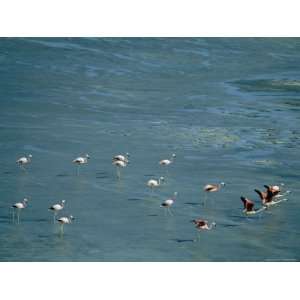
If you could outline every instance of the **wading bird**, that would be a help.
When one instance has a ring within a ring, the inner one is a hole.
[[[191,221],[195,224],[196,229],[201,230],[210,230],[217,225],[216,224],[215,222],[212,222],[209,226],[208,221],[200,219],[195,219]]]
[[[157,181],[156,179],[151,179],[147,182],[147,186],[151,188],[152,193],[153,192],[153,188],[159,187],[164,181],[164,177],[160,177]]]
[[[173,153],[170,159],[164,159],[159,162],[159,164],[163,166],[167,166],[174,162],[176,156],[177,155]]]
[[[126,167],[129,162],[129,153],[126,153],[126,155],[118,155],[114,156],[112,160],[112,164],[116,166],[117,172],[117,176],[119,180],[121,177],[121,168],[122,168]]]
[[[62,217],[56,220],[60,223],[60,234],[63,235],[64,231],[64,225],[67,224],[71,224],[72,222],[75,218],[71,215],[68,217]]]
[[[214,227],[216,227],[216,223],[214,222],[213,222],[209,225],[208,221],[206,220],[199,219],[195,219],[191,221],[191,222],[195,224],[195,228],[196,228],[198,233],[197,235],[197,239],[200,240],[200,231],[203,230],[210,230]],[[198,241],[196,240],[195,240],[193,241]]]
[[[274,196],[274,195],[271,190],[272,189],[270,189],[266,186],[264,186],[268,188],[267,189],[264,193],[264,191],[261,191],[257,189],[254,190],[259,196],[262,201],[262,204],[265,205],[268,203],[272,202],[272,200]]]
[[[209,184],[205,185],[203,189],[205,193],[204,199],[204,203],[205,205],[207,198],[208,200],[208,193],[212,192],[216,192],[220,190],[220,189],[226,185],[224,184],[226,183],[222,182],[218,184]]]
[[[174,192],[173,197],[164,201],[163,202],[160,206],[161,207],[162,207],[166,208],[165,212],[166,211],[171,215],[173,215],[170,209],[170,208],[174,203],[176,199],[178,193],[176,192]]]
[[[243,213],[245,213],[247,215],[253,215],[261,212],[267,208],[264,205],[262,208],[254,210],[254,202],[242,196],[241,195],[241,199],[244,205],[244,208]]]
[[[64,207],[66,200],[61,200],[61,203],[52,205],[53,206],[49,207],[50,208],[48,209],[53,211],[53,221],[55,224],[56,218],[56,217],[59,211],[61,211]]]
[[[262,204],[267,207],[277,204],[283,201],[285,201],[288,199],[281,199],[276,201],[275,199],[283,196],[290,192],[290,191],[285,192],[287,193],[281,194],[280,193],[280,188],[277,186],[270,186],[264,185],[264,186],[267,190],[264,192],[262,192],[256,189],[255,190],[259,195],[262,201]]]
[[[19,158],[16,162],[22,169],[26,171],[25,166],[26,165],[30,163],[31,163],[31,161],[32,155],[30,154],[27,156],[26,156]]]
[[[79,175],[79,171],[80,165],[87,164],[89,159],[90,159],[90,157],[87,153],[84,157],[78,157],[72,161],[73,163],[77,164],[77,175]]]
[[[20,216],[21,210],[26,208],[27,207],[28,199],[26,198],[24,198],[22,202],[15,203],[12,207],[14,209],[13,212],[13,223],[14,221],[14,212],[15,208],[17,212],[17,222],[19,225],[20,221]]]
[[[126,155],[117,155],[113,157],[113,162],[116,161],[122,161],[127,164],[129,163],[129,158],[130,154],[128,153],[124,154]]]

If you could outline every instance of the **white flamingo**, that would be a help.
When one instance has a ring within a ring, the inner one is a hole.
[[[205,193],[204,201],[204,205],[206,202],[208,197],[208,193],[212,192],[216,192],[220,190],[220,189],[226,185],[224,182],[222,182],[218,184],[209,184],[205,185],[203,189]]]
[[[11,206],[13,207],[11,208],[16,209],[17,213],[17,222],[19,225],[20,221],[20,216],[21,210],[26,208],[27,206],[28,199],[26,198],[24,198],[22,202],[15,203],[15,204]],[[13,211],[13,223],[14,221],[14,209]]]
[[[126,155],[118,155],[114,156],[112,160],[112,164],[116,166],[117,170],[117,176],[119,180],[121,177],[121,168],[122,168],[126,167],[129,162],[129,153],[126,153]]]
[[[64,225],[67,224],[71,224],[72,222],[75,218],[71,215],[68,217],[62,217],[56,220],[60,223],[60,232],[62,236],[64,232]]]
[[[32,155],[30,154],[27,156],[22,157],[18,159],[17,159],[16,163],[24,170],[26,171],[25,166],[26,165],[30,163],[31,163],[31,161]]]
[[[161,206],[159,207],[163,207],[167,209],[166,210],[169,214],[173,216],[173,215],[170,209],[171,207],[174,203],[176,199],[178,193],[176,192],[175,191],[173,197],[162,202]]]
[[[90,159],[90,157],[87,153],[84,157],[78,157],[72,161],[73,163],[77,164],[77,175],[79,175],[79,171],[80,165],[87,164],[89,159]]]
[[[163,166],[167,166],[174,162],[176,156],[177,155],[173,153],[170,159],[164,159],[159,162],[159,164]]]
[[[164,177],[160,177],[157,181],[156,179],[151,179],[147,182],[147,186],[150,187],[152,192],[153,192],[153,189],[160,186],[164,181]]]
[[[117,155],[113,157],[113,162],[116,161],[122,161],[127,164],[129,163],[129,158],[130,154],[128,153],[124,154],[126,155]]]
[[[53,221],[55,224],[56,218],[56,217],[59,211],[61,211],[64,207],[66,200],[61,200],[61,203],[55,204],[50,207],[49,206],[49,210],[52,210],[53,212]]]

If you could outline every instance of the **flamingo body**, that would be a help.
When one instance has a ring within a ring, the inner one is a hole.
[[[196,219],[192,221],[195,225],[196,229],[201,230],[211,230],[215,225],[216,227],[216,223],[214,222],[212,222],[209,226],[208,221],[200,219]]]
[[[88,154],[86,154],[85,157],[78,157],[72,161],[74,163],[79,165],[86,164],[87,164],[89,158],[90,158]]]
[[[174,160],[176,156],[175,154],[172,154],[172,158],[170,159],[164,159],[159,162],[160,165],[165,166],[170,165]]]

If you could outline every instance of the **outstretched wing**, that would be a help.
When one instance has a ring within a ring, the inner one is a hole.
[[[262,201],[263,199],[264,201],[264,194],[260,191],[256,189],[254,191],[258,194]]]

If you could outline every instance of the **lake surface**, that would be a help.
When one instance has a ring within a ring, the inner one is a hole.
[[[289,38],[65,38],[1,38],[0,43],[0,95],[1,101],[0,124],[0,185],[1,189],[0,212],[0,261],[300,261],[300,220],[299,216],[300,166],[299,156],[300,136],[300,39]],[[259,215],[246,218],[242,212],[241,194],[254,200],[258,209],[260,202],[253,188],[263,189],[263,184],[280,184],[292,191],[287,200]],[[71,214],[76,218],[73,224],[65,226],[65,235],[60,237],[58,224],[53,224],[52,214],[47,208],[62,199],[66,199],[66,206],[60,217]],[[130,163],[123,171],[119,182],[111,162],[112,155],[130,152]],[[201,232],[200,240],[196,242],[197,232],[190,221],[195,218],[203,218],[218,223],[214,230]],[[12,205],[26,197],[30,198],[28,207],[21,213],[21,224],[12,224]],[[218,183],[223,181],[227,184],[220,192],[209,194],[207,204],[203,206],[203,186],[207,183]],[[173,216],[166,215],[160,204],[176,191],[178,198],[172,208]],[[71,160],[86,153],[90,155],[89,164],[82,166],[78,177]],[[147,180],[164,175],[167,181],[152,194],[146,184]],[[27,173],[16,166],[15,159],[31,153],[33,157]],[[159,160],[169,157],[176,152],[177,158],[167,171],[158,164]]]

